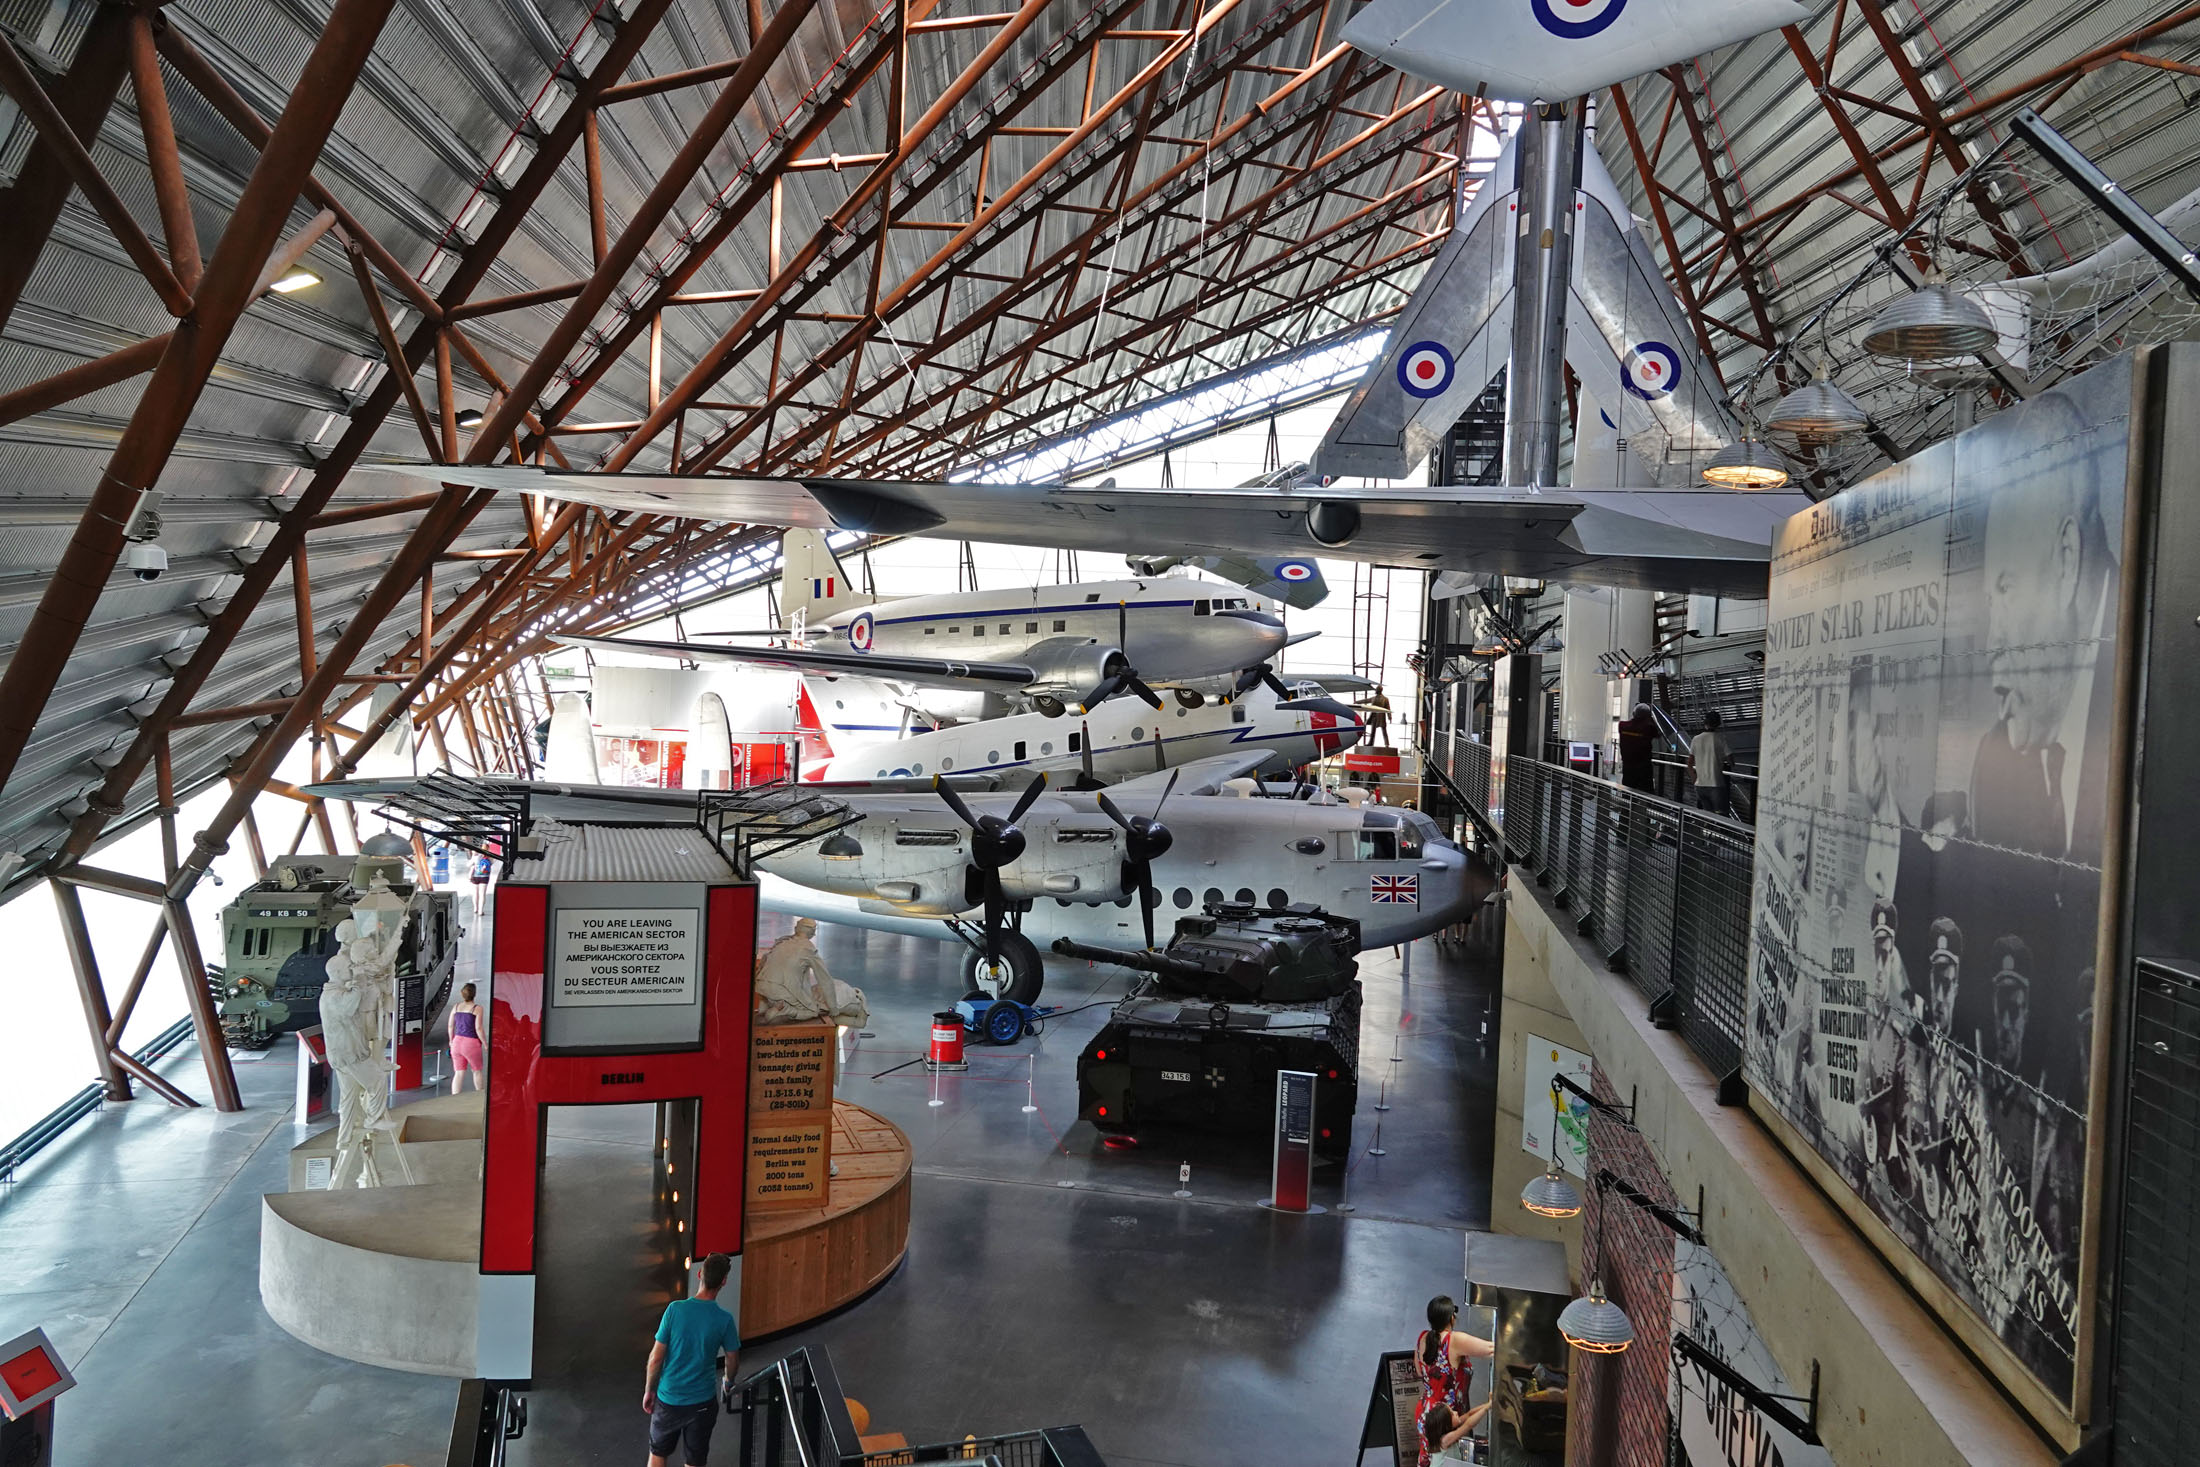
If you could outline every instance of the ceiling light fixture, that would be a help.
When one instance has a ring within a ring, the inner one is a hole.
[[[277,293],[290,294],[321,284],[321,277],[313,271],[300,267],[294,267],[269,283],[268,289]]]
[[[1588,1353],[1615,1354],[1625,1352],[1633,1343],[1634,1333],[1631,1323],[1624,1311],[1605,1296],[1600,1279],[1593,1279],[1588,1294],[1569,1303],[1558,1316],[1558,1331],[1570,1346]]]
[[[1813,380],[1782,396],[1764,421],[1766,429],[1790,432],[1804,439],[1824,439],[1862,431],[1869,426],[1869,414],[1852,394],[1830,380],[1830,369],[1821,362]]]
[[[1787,461],[1777,448],[1745,431],[1742,438],[1719,449],[1701,473],[1702,480],[1715,486],[1751,491],[1779,488],[1790,482],[1791,472]]]
[[[458,411],[455,415],[455,426],[462,430],[470,430],[480,427],[485,420],[484,415],[479,409],[467,408]]]
[[[1521,1195],[1521,1206],[1530,1212],[1546,1218],[1561,1219],[1578,1216],[1585,1209],[1582,1195],[1572,1182],[1560,1173],[1555,1156],[1546,1172],[1528,1182]]]
[[[1970,357],[1997,344],[2000,334],[1986,310],[1976,301],[1954,290],[1936,270],[1916,289],[1882,307],[1869,324],[1862,346],[1875,357],[1898,362]]]

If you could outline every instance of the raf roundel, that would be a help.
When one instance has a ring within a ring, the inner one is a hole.
[[[850,647],[857,652],[867,652],[872,649],[874,638],[874,617],[868,612],[864,612],[856,617],[848,626],[847,637]]]
[[[1670,396],[1679,374],[1680,363],[1677,353],[1667,344],[1653,340],[1640,343],[1631,349],[1624,364],[1623,386],[1628,393],[1643,401],[1654,401]]]
[[[1567,40],[1583,40],[1598,35],[1617,21],[1625,8],[1628,0],[1530,0],[1530,8],[1539,25],[1552,35]]]
[[[1440,344],[1432,341],[1422,341],[1414,344],[1399,359],[1397,373],[1400,384],[1406,392],[1417,397],[1432,398],[1441,394],[1451,383],[1454,373],[1454,362],[1450,353]]]
[[[1278,579],[1288,583],[1301,583],[1311,580],[1315,574],[1315,568],[1309,563],[1302,561],[1284,561],[1277,565],[1275,573]]]

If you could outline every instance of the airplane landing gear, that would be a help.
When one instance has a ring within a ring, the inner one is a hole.
[[[1054,718],[1062,716],[1065,711],[1065,706],[1061,699],[1048,695],[1040,694],[1034,696],[1032,700],[1034,708],[1045,717]]]
[[[998,965],[989,964],[982,949],[969,949],[963,956],[961,969],[966,991],[971,994],[997,999],[1007,999],[1027,1005],[1035,1002],[1043,986],[1044,976],[1041,956],[1035,944],[1020,932],[1004,931],[999,934],[998,947],[1000,958]]]
[[[1180,706],[1186,709],[1197,709],[1205,705],[1205,697],[1199,690],[1180,687],[1173,690],[1173,696]]]

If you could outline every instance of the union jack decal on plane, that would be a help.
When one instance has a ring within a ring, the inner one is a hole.
[[[1371,900],[1378,904],[1418,904],[1418,875],[1371,876]]]

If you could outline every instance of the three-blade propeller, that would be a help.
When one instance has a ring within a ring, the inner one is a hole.
[[[1264,663],[1242,670],[1233,686],[1232,697],[1241,696],[1255,686],[1265,683],[1279,699],[1288,700],[1293,696],[1291,689],[1276,676],[1271,664]]]
[[[971,857],[966,872],[966,895],[970,886],[981,886],[984,909],[985,952],[989,967],[999,964],[999,929],[1006,907],[999,871],[1019,859],[1026,847],[1026,838],[1018,824],[1045,788],[1048,779],[1043,772],[1030,782],[1008,816],[974,813],[955,789],[935,776],[933,788],[972,832]]]
[[[1158,710],[1164,705],[1160,695],[1144,682],[1130,662],[1127,653],[1127,604],[1118,601],[1118,657],[1110,659],[1105,675],[1084,698],[1084,707],[1089,710],[1124,691],[1132,692]]]
[[[1160,819],[1161,810],[1176,784],[1180,771],[1172,771],[1151,814],[1127,817],[1104,791],[1096,795],[1100,809],[1125,832],[1126,848],[1122,879],[1124,887],[1138,892],[1143,921],[1145,944],[1148,949],[1154,948],[1154,913],[1161,897],[1152,880],[1152,862],[1167,852],[1173,844],[1173,834]]]

